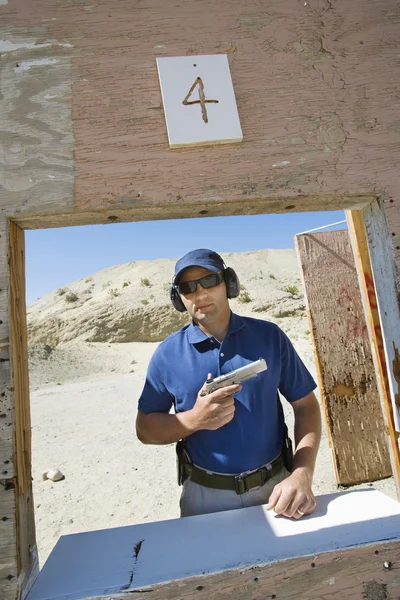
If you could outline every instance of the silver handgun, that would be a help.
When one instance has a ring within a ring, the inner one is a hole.
[[[262,358],[259,359],[244,366],[215,378],[208,379],[205,384],[206,390],[202,395],[207,395],[222,387],[241,383],[246,380],[256,376],[259,373],[267,369],[266,361]]]

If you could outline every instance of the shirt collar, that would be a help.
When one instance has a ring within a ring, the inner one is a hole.
[[[232,334],[235,333],[241,329],[245,326],[245,320],[241,316],[231,312],[231,316],[228,334]]]
[[[193,344],[197,344],[205,341],[209,339],[207,335],[192,321],[187,330],[188,339],[189,343]],[[235,313],[231,312],[230,321],[228,332],[227,336],[235,333],[241,329],[245,326],[245,322],[243,318]]]

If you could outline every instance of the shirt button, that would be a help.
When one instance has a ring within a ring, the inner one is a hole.
[[[222,357],[224,357],[224,353],[221,352],[220,355]]]
[[[210,339],[210,343],[213,343],[213,339]]]

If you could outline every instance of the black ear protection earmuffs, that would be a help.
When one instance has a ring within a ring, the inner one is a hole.
[[[227,298],[230,299],[238,297],[240,290],[240,285],[238,277],[235,271],[230,267],[226,267],[221,257],[221,261],[224,267],[223,271],[224,279],[226,286],[227,294]],[[178,291],[177,287],[172,283],[169,290],[170,299],[173,306],[177,311],[185,313],[186,309],[182,301]]]
[[[169,289],[170,299],[173,306],[177,311],[181,312],[185,312],[187,310],[186,309],[181,299],[178,291],[176,287],[172,284],[171,284]]]
[[[224,276],[227,292],[227,298],[232,299],[238,297],[240,292],[240,283],[237,275],[235,271],[230,267],[225,267],[224,272]]]

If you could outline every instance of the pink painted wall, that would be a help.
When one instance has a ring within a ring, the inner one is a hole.
[[[56,3],[50,0],[28,3],[23,0],[11,0],[0,8],[0,19],[7,24],[7,34],[34,40],[37,45],[52,40],[54,45],[38,53],[49,58],[68,57],[71,62],[70,78],[75,177],[73,204],[77,209],[153,205],[209,201],[266,199],[293,195],[293,210],[302,210],[302,195],[374,192],[384,197],[398,266],[400,262],[399,134],[400,78],[399,49],[400,6],[396,0],[336,0],[239,2],[235,0],[213,1],[143,0],[135,3],[130,0]],[[155,59],[159,56],[191,55],[228,52],[245,142],[235,146],[169,150]]]

